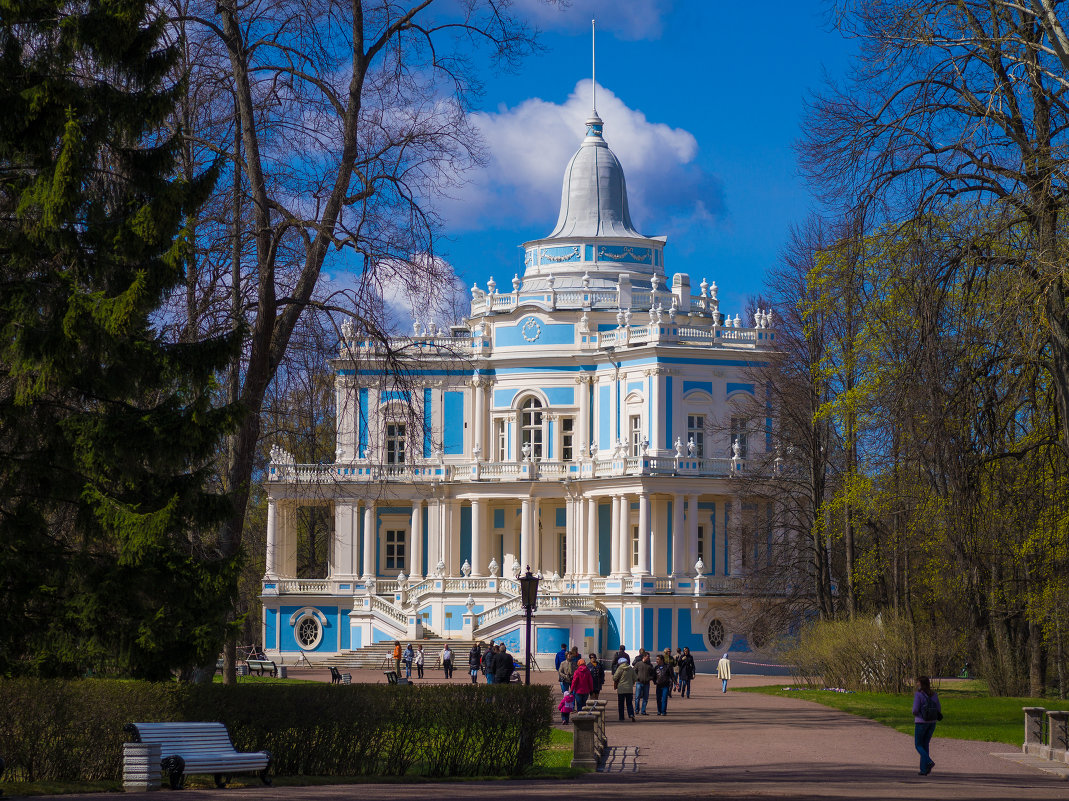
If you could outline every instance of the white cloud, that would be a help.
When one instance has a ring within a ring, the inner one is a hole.
[[[518,10],[540,28],[558,30],[572,33],[589,30],[590,18],[596,18],[598,30],[615,32],[619,38],[634,40],[659,38],[663,32],[663,17],[667,16],[675,4],[674,0],[588,0],[581,3],[552,4],[542,0],[517,0],[516,5]]]
[[[486,168],[478,173],[451,199],[440,206],[449,228],[475,230],[504,226],[539,225],[548,233],[557,219],[564,168],[582,140],[591,105],[591,81],[582,79],[562,105],[533,97],[514,107],[473,114],[473,120],[484,139],[491,158]],[[632,218],[640,232],[655,235],[684,227],[695,219],[707,220],[721,211],[721,182],[694,163],[698,150],[696,138],[687,130],[649,121],[643,112],[629,107],[619,97],[598,85],[597,111],[605,123],[605,138],[625,169]]]

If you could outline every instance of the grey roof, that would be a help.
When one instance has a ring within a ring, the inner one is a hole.
[[[629,213],[625,178],[622,166],[603,138],[603,122],[595,112],[587,121],[587,134],[579,149],[569,162],[564,173],[560,214],[555,229],[545,238],[565,238],[579,236],[595,236],[645,238],[633,225]]]

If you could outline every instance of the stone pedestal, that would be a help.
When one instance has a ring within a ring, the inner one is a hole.
[[[1023,707],[1024,717],[1024,742],[1022,748],[1024,753],[1040,757],[1043,747],[1043,719],[1046,709],[1039,707]]]
[[[1069,747],[1069,711],[1047,711],[1048,723],[1048,743],[1044,750],[1048,759],[1063,762],[1067,762],[1067,747]]]
[[[597,766],[597,755],[595,749],[595,728],[597,715],[590,712],[574,712],[571,717],[574,733],[572,767],[577,767],[596,770]]]
[[[141,792],[157,790],[161,787],[161,746],[157,744],[133,743],[124,743],[123,748],[123,790],[129,792]]]

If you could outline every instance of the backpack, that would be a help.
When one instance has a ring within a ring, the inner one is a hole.
[[[942,720],[943,716],[940,709],[940,704],[936,695],[934,693],[931,695],[926,695],[920,706],[919,715],[925,722],[936,722]]]

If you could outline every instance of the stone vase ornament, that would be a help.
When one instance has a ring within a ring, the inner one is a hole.
[[[495,558],[492,558],[488,566],[489,573],[491,577],[497,577],[499,566]]]
[[[461,572],[463,577],[466,578],[470,576],[472,568],[468,560],[466,558],[461,567]]]

